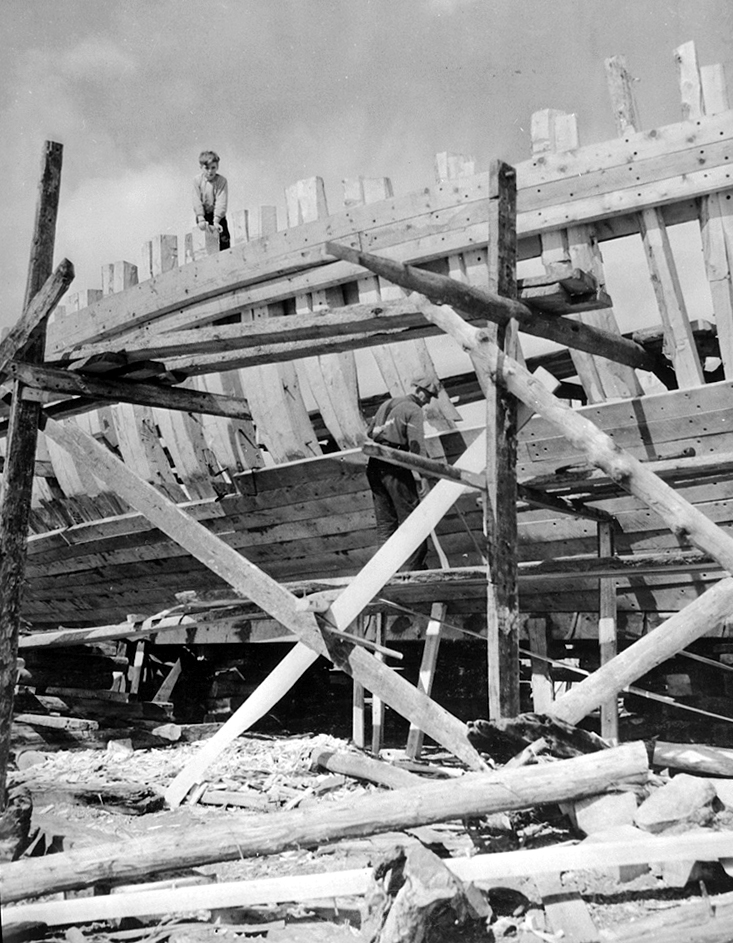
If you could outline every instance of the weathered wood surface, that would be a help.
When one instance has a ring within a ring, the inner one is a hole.
[[[562,318],[557,318],[535,311],[519,301],[470,284],[464,284],[448,277],[398,262],[388,257],[350,247],[346,244],[329,241],[325,250],[334,257],[352,262],[378,274],[408,290],[425,294],[433,303],[451,305],[472,318],[489,320],[496,324],[506,325],[515,320],[519,330],[563,345],[603,356],[631,366],[654,370],[656,365],[641,346],[618,335]]]
[[[448,246],[440,211],[451,206],[482,207],[486,183],[483,174],[434,187],[427,200],[424,193],[386,201],[383,217],[375,227],[373,206],[350,207],[348,211],[283,232],[262,241],[236,246],[216,260],[206,259],[181,268],[180,272],[159,276],[131,289],[130,297],[121,303],[105,298],[83,314],[73,315],[63,334],[51,332],[49,352],[134,327],[167,312],[180,311],[180,299],[215,307],[210,300],[224,289],[233,291],[312,266],[321,266],[325,260],[322,247],[326,239],[340,239],[364,231],[369,247],[377,250],[404,242],[406,233],[420,232],[423,246],[434,232],[443,244],[437,255],[485,244],[485,218],[469,219],[453,246]],[[635,211],[642,206],[660,206],[729,187],[727,157],[733,132],[733,116],[726,112],[627,136],[623,139],[579,148],[571,155],[549,155],[542,161],[529,161],[518,164],[518,232],[520,236]],[[315,269],[298,284],[282,288],[278,299],[269,285],[264,299],[253,290],[207,315],[209,322],[236,310],[349,281],[357,275],[353,267],[338,265],[329,273]],[[422,250],[413,248],[404,261],[414,261]],[[193,324],[197,315],[191,310],[182,320]],[[126,312],[130,306],[137,312],[132,320]],[[705,169],[700,169],[701,150],[705,158]],[[629,165],[637,171],[630,180]],[[249,274],[242,277],[243,261]]]
[[[75,432],[51,421],[46,426],[47,435],[71,453],[94,462],[97,471],[118,492],[149,519],[239,592],[297,635],[301,643],[311,650],[308,654],[311,662],[319,655],[325,656],[377,694],[409,720],[421,724],[430,735],[474,768],[481,768],[484,764],[466,739],[464,725],[364,650],[332,635],[323,636],[312,613],[298,611],[293,595],[149,485],[142,481],[121,462],[91,438],[80,431]],[[336,630],[347,628],[386,581],[398,569],[415,547],[408,547],[401,556],[400,531],[411,530],[403,527],[377,555],[328,612],[328,621]],[[442,492],[437,487],[430,495],[433,505],[441,506],[441,499],[449,508],[455,499],[455,485],[444,482]],[[416,510],[426,515],[427,500]],[[302,657],[303,671],[308,667],[308,659]],[[425,535],[415,537],[418,544]]]
[[[6,781],[10,744],[10,730],[16,674],[17,649],[25,571],[26,548],[41,404],[24,400],[22,383],[14,382],[10,420],[11,428],[4,465],[0,501],[0,812],[6,808]],[[42,155],[32,242],[23,307],[26,314],[17,333],[7,344],[30,363],[42,360],[46,333],[44,310],[28,312],[33,299],[43,288],[52,271],[63,149],[59,143],[46,141]],[[21,347],[18,343],[27,333],[27,339]],[[43,297],[44,305],[50,300]]]
[[[121,881],[179,867],[277,852],[294,847],[308,847],[343,838],[513,809],[518,809],[594,794],[622,781],[642,781],[648,774],[647,750],[640,742],[553,764],[473,775],[330,804],[326,808],[246,817],[238,827],[232,820],[219,827],[211,821],[190,831],[183,842],[180,828],[169,836],[159,830],[154,838],[144,838],[13,863],[0,866],[4,902],[10,902],[43,893],[88,886],[101,879]]]
[[[49,927],[169,913],[183,910],[251,906],[364,894],[372,875],[371,868],[220,883],[194,887],[131,890],[123,894],[73,898],[61,901],[33,902],[5,908],[2,912],[3,925],[12,926],[24,921],[40,921]],[[671,837],[650,836],[647,841],[566,845],[445,859],[446,864],[462,881],[493,882],[506,878],[570,870],[599,869],[658,861],[689,860],[690,855],[704,861],[726,856],[729,835],[699,831]],[[665,911],[673,923],[665,928],[668,934],[681,923],[689,935],[688,912],[694,910],[697,923],[703,924],[710,919],[710,907],[713,902],[716,910],[733,907],[733,894],[706,898]],[[646,936],[619,937],[619,943],[634,943],[645,940]],[[642,921],[634,921],[627,929],[631,933]]]
[[[677,270],[663,217],[658,207],[646,207],[641,210],[638,220],[642,242],[647,259],[651,280],[665,332],[665,352],[673,364],[680,388],[694,387],[704,382],[702,366],[695,344]],[[618,56],[605,61],[608,83],[619,136],[639,131],[639,123],[632,82],[623,57]]]
[[[489,718],[514,717],[519,712],[519,620],[517,586],[517,556],[514,550],[517,543],[517,400],[496,384],[485,385],[477,372],[486,400],[487,443],[485,472],[486,489],[483,495],[483,531],[487,561],[487,689]],[[500,296],[512,300],[516,299],[516,173],[512,167],[495,160],[490,171],[488,268],[486,288]],[[499,357],[504,354],[521,358],[517,326],[510,321],[502,324],[487,324],[485,328]]]
[[[353,573],[368,560],[375,547],[370,495],[355,453],[344,453],[238,475],[239,493],[217,501],[210,499],[186,505],[188,511],[221,534],[233,545],[279,580]],[[129,611],[159,611],[181,589],[214,585],[203,567],[185,559],[183,552],[139,515],[132,513],[102,521],[82,522],[30,537],[27,562],[29,582],[24,610],[31,621],[56,626],[59,619],[75,625],[122,621]],[[636,400],[585,407],[577,412],[597,422],[637,458],[653,459],[649,466],[673,483],[676,491],[720,525],[731,524],[733,456],[725,457],[733,442],[729,432],[733,411],[723,408],[730,397],[730,383],[726,381],[693,390],[664,393]],[[585,496],[616,518],[616,551],[625,554],[676,553],[686,544],[636,498],[621,492],[605,474],[590,469],[582,452],[564,440],[546,421],[536,416],[519,435],[520,477],[545,488],[551,476],[553,492],[566,497]],[[592,522],[570,519],[546,510],[526,510],[519,517],[519,560],[523,563],[596,553],[596,528]],[[715,568],[696,591],[688,579],[675,591],[673,577],[651,583],[634,603],[634,584],[623,583],[618,606],[668,610],[684,603],[691,585],[696,596],[715,576]],[[460,516],[448,515],[437,527],[438,536],[452,563],[480,563],[476,548]],[[457,504],[469,527],[480,534],[480,514],[471,494]],[[462,434],[442,436],[444,452],[455,457],[471,430]],[[549,606],[573,611],[571,588]],[[692,459],[659,459],[678,452],[688,444],[698,452]],[[672,608],[654,593],[656,587],[677,594]],[[559,466],[580,466],[580,476],[551,474]],[[635,413],[643,415],[648,433],[646,440],[633,420]],[[558,589],[547,585],[547,598]]]

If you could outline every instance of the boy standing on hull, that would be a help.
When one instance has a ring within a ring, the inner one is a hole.
[[[426,457],[423,406],[439,394],[436,381],[425,375],[418,375],[412,382],[413,391],[407,396],[392,398],[381,405],[368,429],[367,433],[375,442]],[[382,546],[419,504],[421,494],[426,486],[410,469],[384,462],[376,458],[369,458],[366,471],[367,478],[372,494],[376,520],[378,544]],[[407,571],[426,569],[427,541],[423,541],[401,568]],[[418,479],[422,485],[418,491]]]
[[[221,250],[230,248],[230,236],[226,219],[228,200],[228,186],[226,178],[218,174],[219,156],[213,151],[207,150],[200,153],[199,162],[202,171],[193,179],[193,207],[199,229],[205,230],[209,225],[219,232],[219,246]]]

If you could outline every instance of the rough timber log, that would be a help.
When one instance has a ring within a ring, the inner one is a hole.
[[[208,392],[121,379],[96,378],[69,371],[31,365],[11,360],[6,366],[7,372],[31,389],[65,395],[154,406],[161,408],[223,416],[238,419],[251,419],[247,401],[242,399]]]
[[[70,889],[90,886],[100,880],[121,882],[170,869],[281,852],[289,848],[311,847],[342,838],[360,836],[436,822],[525,808],[596,794],[618,783],[643,781],[649,772],[646,746],[638,742],[551,764],[513,770],[471,774],[461,778],[328,804],[326,808],[248,816],[238,825],[231,820],[221,826],[210,821],[183,834],[180,829],[127,841],[11,863],[0,867],[2,894],[4,902]]]
[[[23,385],[15,382],[11,419],[11,429],[4,468],[0,504],[1,559],[0,564],[0,809],[5,809],[5,792],[15,677],[21,600],[24,577],[27,537],[35,461],[40,404],[23,400]],[[33,238],[23,310],[28,310],[33,300],[51,274],[52,268],[62,160],[62,146],[53,142],[46,142],[43,153]],[[28,332],[28,339],[19,352],[28,361],[42,361],[46,332],[45,319],[39,319],[39,323]]]
[[[122,893],[27,903],[7,908],[2,912],[3,925],[17,927],[21,924],[37,922],[49,926],[61,926],[202,909],[251,906],[322,899],[365,894],[373,878],[372,867],[352,870],[311,874],[292,874],[280,877],[171,888],[170,882],[148,883]],[[560,871],[595,869],[603,870],[621,865],[650,863],[656,861],[714,861],[728,854],[729,836],[707,829],[668,837],[652,836],[641,842],[602,842],[561,845],[444,859],[447,867],[462,881],[500,882],[509,877],[525,878],[537,874],[556,874]],[[664,936],[653,938],[653,943],[670,943],[672,929],[681,923],[688,935],[673,938],[675,943],[689,943],[692,923],[711,929],[711,904],[717,917],[723,908],[728,916],[727,935],[694,936],[695,943],[728,943],[733,933],[733,893],[704,898],[664,912],[667,918]],[[617,943],[643,943],[649,939],[647,926],[644,933]],[[645,922],[636,920],[628,928],[629,934]],[[697,920],[689,920],[693,910]]]
[[[450,305],[460,310],[473,319],[486,319],[503,326],[514,320],[521,331],[556,342],[564,346],[605,357],[633,367],[654,371],[657,365],[641,346],[620,336],[577,322],[538,313],[522,303],[436,273],[426,271],[334,242],[328,242],[325,247],[332,256],[360,265],[409,291],[420,292],[437,305]]]
[[[487,439],[486,460],[487,487],[483,497],[483,529],[487,562],[487,679],[488,713],[491,719],[515,716],[519,711],[519,622],[517,580],[517,400],[496,383],[485,386]],[[516,300],[516,171],[507,164],[494,160],[490,173],[489,199],[488,288],[498,296],[511,301]],[[514,357],[521,356],[516,321],[511,319],[502,323],[488,323],[484,330],[492,338],[492,349]]]

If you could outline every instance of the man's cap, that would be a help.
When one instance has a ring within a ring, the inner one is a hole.
[[[426,374],[418,374],[413,379],[411,385],[417,389],[423,389],[433,397],[437,397],[439,393],[438,383],[435,379]]]

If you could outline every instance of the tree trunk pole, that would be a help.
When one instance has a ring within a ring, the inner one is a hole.
[[[13,392],[8,442],[0,502],[0,809],[5,810],[7,770],[10,752],[10,736],[14,694],[21,600],[25,569],[26,545],[41,404],[22,399],[22,384],[15,382]],[[24,311],[52,272],[62,159],[62,145],[47,141],[44,146],[33,236],[24,302]],[[44,319],[33,332],[28,342],[19,353],[19,358],[31,362],[42,362],[45,348],[46,323]]]
[[[519,682],[517,562],[516,399],[499,384],[491,383],[485,388],[487,441],[486,462],[486,489],[484,493],[484,528],[487,550],[487,622],[488,716],[493,720],[519,714]],[[492,293],[514,300],[516,296],[516,173],[512,167],[494,160],[490,169],[489,201],[488,288]],[[514,357],[518,353],[517,323],[510,321],[500,325],[489,322],[484,330],[496,346],[491,350],[502,351]]]

